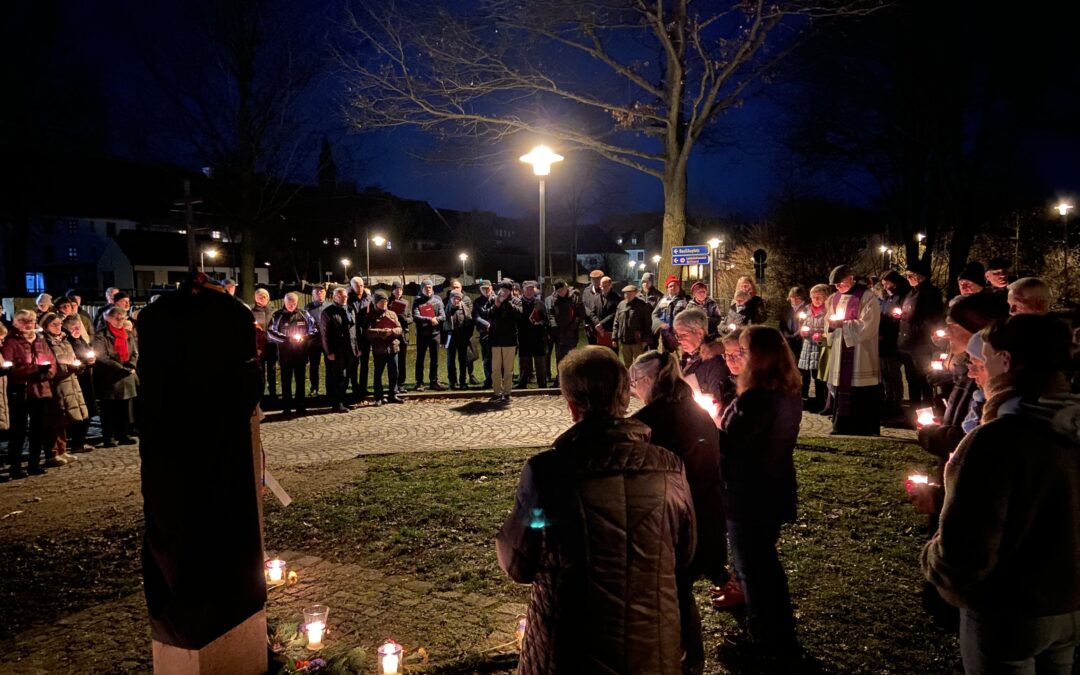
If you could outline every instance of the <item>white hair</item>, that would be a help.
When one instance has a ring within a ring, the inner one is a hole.
[[[359,276],[354,276],[354,277],[350,279],[350,284],[355,285],[358,283],[362,285],[366,284],[365,283],[363,278]]]
[[[285,294],[284,298],[286,301],[291,300],[298,303],[299,301],[299,297],[297,293],[293,292],[290,292]]]
[[[264,296],[269,299],[270,295],[269,291],[264,288],[260,288],[255,291],[254,296]]]

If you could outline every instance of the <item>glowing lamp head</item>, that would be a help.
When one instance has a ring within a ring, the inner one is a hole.
[[[340,261],[343,266],[347,268],[351,263],[350,260],[344,258]]]
[[[462,253],[458,256],[460,261],[464,262],[468,259],[468,255],[466,253]]]
[[[218,251],[215,249],[209,249],[205,251],[206,256],[211,259],[215,259],[218,255]]]
[[[925,240],[926,239],[926,235],[922,233],[918,233],[916,236],[917,241],[921,242]]]
[[[373,237],[371,240],[376,246],[381,247],[385,244],[387,240],[383,237],[378,235]]]
[[[661,259],[661,255],[655,255],[652,257],[652,261],[655,265],[659,263]]]
[[[551,165],[564,159],[563,156],[556,154],[548,147],[544,145],[539,145],[527,154],[520,157],[521,161],[532,165],[535,175],[540,176],[546,176],[550,174]]]
[[[711,249],[717,249],[722,242],[722,239],[717,238],[713,238],[707,242]]]
[[[1060,216],[1066,216],[1073,208],[1073,204],[1065,202],[1061,202],[1055,207],[1058,212]]]

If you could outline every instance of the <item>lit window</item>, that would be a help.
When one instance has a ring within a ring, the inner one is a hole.
[[[638,243],[637,240],[638,239],[636,235],[633,235],[631,238],[631,244],[635,245]]]
[[[26,290],[28,294],[33,295],[44,292],[44,277],[43,273],[29,272],[25,274],[26,286]]]
[[[340,246],[340,238],[336,237],[333,240],[335,246]]]
[[[211,231],[211,238],[215,240],[220,240],[223,234],[219,231]]]
[[[68,257],[69,261],[77,261],[79,257],[78,247],[68,247]]]

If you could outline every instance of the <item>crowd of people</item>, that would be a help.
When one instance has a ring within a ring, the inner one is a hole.
[[[745,631],[728,639],[784,671],[802,658],[786,575],[776,548],[782,526],[795,520],[797,483],[793,454],[804,410],[830,414],[835,434],[876,435],[891,415],[911,417],[935,470],[908,478],[907,496],[930,517],[932,535],[922,552],[927,610],[958,630],[967,673],[1026,672],[1069,673],[1080,636],[1080,405],[1074,320],[1051,315],[1049,286],[1037,277],[1009,281],[1007,260],[995,259],[987,267],[972,262],[960,277],[959,294],[947,302],[920,261],[874,278],[860,278],[847,264],[833,268],[826,283],[790,289],[774,329],[752,279],[742,278],[726,311],[699,281],[686,293],[675,275],[659,291],[650,274],[616,294],[611,277],[596,269],[584,291],[558,280],[546,299],[535,282],[483,281],[475,301],[453,280],[442,298],[426,280],[410,304],[400,283],[371,294],[360,276],[330,293],[316,286],[306,308],[293,292],[273,311],[267,289],[255,292],[256,352],[272,397],[280,370],[284,411],[302,411],[322,369],[332,410],[347,410],[346,389],[366,398],[371,364],[374,403],[398,403],[405,390],[407,348],[415,344],[414,389],[446,389],[437,377],[439,353],[445,351],[452,388],[467,389],[477,359],[496,402],[510,401],[516,362],[521,387],[532,377],[544,388],[552,355],[574,425],[524,466],[513,510],[498,535],[498,562],[513,579],[533,585],[520,672],[702,672],[705,654],[693,583],[707,578],[715,609],[745,611]],[[138,318],[125,294],[108,288],[106,305],[92,322],[77,294],[38,297],[36,310],[22,309],[0,327],[0,429],[7,429],[9,478],[41,473],[91,449],[86,440],[90,417],[100,415],[104,447],[134,443],[138,418]],[[631,394],[645,405],[626,418]],[[472,359],[474,333],[478,333],[481,354]],[[590,346],[576,348],[583,329]]]

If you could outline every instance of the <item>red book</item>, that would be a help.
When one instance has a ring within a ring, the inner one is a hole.
[[[613,347],[614,343],[613,337],[613,333],[598,327],[596,330],[596,341],[599,346]]]
[[[407,310],[407,306],[405,302],[401,300],[394,300],[389,304],[389,309],[397,314],[401,315],[405,314]]]
[[[419,310],[420,316],[427,318],[436,318],[436,311],[433,305],[429,302],[421,305]]]
[[[542,317],[539,305],[535,305],[530,315],[530,321],[537,324],[542,323]]]
[[[398,323],[388,313],[384,313],[377,321],[374,328],[381,329],[392,329],[397,327]]]

